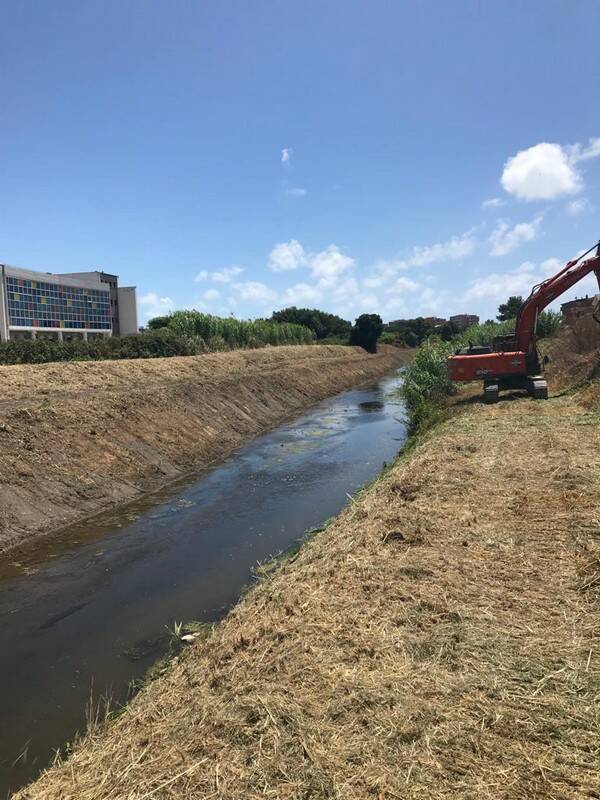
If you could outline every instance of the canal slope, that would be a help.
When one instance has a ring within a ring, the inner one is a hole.
[[[96,700],[108,693],[115,705],[130,699],[129,685],[140,680],[159,659],[172,653],[175,620],[209,624],[222,619],[255,577],[256,564],[272,561],[273,555],[296,546],[307,530],[320,527],[346,505],[349,496],[374,479],[394,458],[406,435],[403,407],[398,398],[400,375],[391,375],[367,387],[353,389],[318,403],[298,418],[252,440],[215,467],[120,509],[115,509],[9,552],[0,564],[0,799],[35,778],[52,760],[53,754],[86,728],[86,710],[91,694]]]
[[[117,719],[92,733],[71,757],[18,795],[21,800],[115,800],[129,798],[335,798],[350,800],[406,798],[576,798],[600,796],[598,765],[600,662],[598,643],[600,552],[599,392],[597,387],[541,402],[508,396],[492,407],[468,397],[451,419],[438,425],[405,453],[375,484],[354,498],[338,518],[247,595],[208,637],[191,645],[164,676],[149,684]]]
[[[298,346],[239,351],[190,357],[142,360],[65,363],[0,367],[0,552],[36,534],[46,532],[157,489],[193,469],[205,467],[263,431],[295,415],[321,399],[387,374],[407,357],[399,349],[384,346],[373,356],[358,348],[332,346]]]

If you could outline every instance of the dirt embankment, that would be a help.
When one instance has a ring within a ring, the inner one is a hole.
[[[568,325],[564,325],[555,337],[549,340],[541,342],[542,351],[549,359],[547,374],[550,389],[556,391],[571,387],[576,384],[600,377],[600,326],[589,314]]]
[[[50,530],[161,486],[189,470],[209,464],[257,434],[330,395],[381,376],[400,364],[407,354],[390,347],[382,347],[377,355],[369,355],[358,348],[305,346],[273,348],[170,359],[70,363],[0,367],[0,551],[36,533]]]
[[[600,667],[600,469],[600,416],[566,395],[543,402],[508,397],[492,407],[467,397],[452,419],[440,425],[349,506],[338,519],[250,593],[205,641],[193,644],[163,677],[148,686],[106,730],[93,733],[64,765],[55,768],[18,796],[24,800],[122,800],[126,798],[317,799],[470,798],[507,799],[600,797],[598,762]]]

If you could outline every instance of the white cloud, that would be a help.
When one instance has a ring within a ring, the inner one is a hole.
[[[313,277],[318,280],[321,288],[326,288],[334,284],[339,277],[350,269],[355,265],[355,261],[351,257],[344,255],[336,245],[332,244],[325,250],[309,256],[309,264],[311,271]]]
[[[300,268],[308,268],[312,276],[317,282],[320,289],[326,288],[334,284],[336,280],[342,273],[346,272],[355,265],[354,259],[343,254],[338,246],[331,244],[325,250],[315,253],[307,252],[297,240],[293,239],[288,242],[280,243],[275,246],[270,253],[268,265],[271,270],[277,272],[294,270]]]
[[[460,236],[455,236],[446,241],[427,246],[414,246],[411,251],[406,257],[388,260],[380,260],[373,265],[372,271],[364,280],[365,285],[372,288],[388,285],[398,272],[414,267],[426,266],[441,261],[458,261],[472,254],[477,246],[477,242],[472,231],[468,231]]]
[[[250,302],[267,304],[273,303],[277,300],[277,296],[276,292],[272,290],[264,284],[256,281],[233,283],[233,288],[238,292],[242,300]]]
[[[595,158],[600,156],[600,137],[590,138],[587,146],[577,144],[567,147],[567,151],[572,162],[575,163]]]
[[[506,161],[501,179],[502,185],[507,192],[523,200],[549,200],[564,195],[575,194],[583,189],[583,179],[576,165],[584,161],[600,157],[600,138],[591,138],[587,145],[578,144],[565,146],[555,143],[543,142],[521,151]]]
[[[495,198],[490,198],[482,202],[482,209],[490,208],[494,208],[502,206],[506,203],[502,198],[494,197]]]
[[[420,283],[403,276],[399,276],[396,280],[394,284],[392,285],[392,289],[403,291],[413,292],[420,288]]]
[[[288,242],[280,243],[275,246],[270,253],[268,265],[271,270],[275,272],[293,270],[307,265],[308,261],[307,255],[302,245],[297,240],[293,239]]]
[[[293,148],[289,147],[290,148],[283,148],[281,151],[281,164],[287,164],[290,162],[293,152]]]
[[[552,199],[561,195],[577,193],[582,187],[581,178],[564,148],[557,144],[544,142],[519,152],[505,163],[501,180],[503,187],[508,193],[525,200]]]
[[[476,243],[471,231],[459,236],[455,236],[445,242],[423,247],[415,246],[408,260],[408,266],[424,266],[435,262],[447,260],[455,261],[463,258],[471,254],[475,248]]]
[[[470,300],[488,298],[499,300],[504,300],[512,295],[528,295],[532,287],[540,279],[536,272],[536,265],[531,262],[523,262],[520,266],[508,272],[502,273],[493,273],[477,278],[471,285],[465,295],[465,300]]]
[[[323,294],[316,286],[305,283],[298,283],[286,289],[282,297],[283,304],[287,306],[294,305],[299,307],[309,305],[316,304],[323,301]]]
[[[558,258],[552,257],[543,261],[540,266],[541,274],[542,278],[546,278],[556,274],[564,265]]]
[[[244,267],[233,266],[231,267],[227,267],[220,270],[211,272],[204,270],[200,271],[196,276],[194,280],[198,282],[209,280],[220,283],[231,283],[233,279],[237,277],[244,272]]]
[[[140,298],[139,303],[142,309],[142,315],[146,320],[157,316],[161,316],[170,313],[173,309],[174,304],[171,298],[167,297],[162,297],[154,292],[149,292]]]
[[[568,202],[566,206],[566,213],[570,216],[578,216],[582,214],[590,208],[589,201],[585,198],[579,198]]]
[[[399,271],[408,269],[408,265],[405,259],[392,259],[390,260],[378,260],[373,266],[373,270],[364,280],[364,285],[370,288],[377,288],[389,285]]]
[[[420,294],[419,315],[430,314],[440,314],[445,317],[449,306],[450,298],[450,293],[445,290],[434,289],[427,287]]]
[[[298,198],[306,196],[307,192],[306,188],[294,187],[295,188],[290,188],[286,190],[286,194],[291,197],[295,197]]]
[[[510,295],[519,295],[525,298],[529,295],[534,286],[557,273],[566,263],[555,257],[551,257],[538,264],[528,261],[509,271],[502,273],[493,273],[482,276],[473,281],[465,295],[465,301],[493,301],[494,304],[505,301]],[[580,297],[587,293],[592,294],[597,290],[597,283],[593,275],[588,275],[568,291],[558,297],[550,306],[556,310],[565,302],[576,297]]]
[[[533,240],[537,237],[542,219],[541,215],[529,223],[519,223],[512,227],[504,221],[500,220],[489,239],[491,246],[490,255],[495,256],[503,256],[513,251],[525,242]]]
[[[202,298],[207,301],[212,301],[218,299],[220,296],[220,292],[215,289],[209,289],[203,293]]]

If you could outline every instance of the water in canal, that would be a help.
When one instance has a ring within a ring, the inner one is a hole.
[[[166,630],[181,620],[213,621],[222,617],[251,578],[254,565],[292,546],[307,529],[318,526],[345,506],[349,495],[377,475],[384,463],[392,460],[405,438],[403,411],[395,395],[401,377],[394,375],[367,389],[349,391],[319,404],[299,419],[253,441],[217,467],[149,498],[70,529],[33,547],[12,553],[0,563],[0,798],[33,778],[48,762],[53,753],[85,726],[85,711],[91,689],[97,698],[108,691],[119,700],[125,699],[130,681],[142,676],[164,648]]]

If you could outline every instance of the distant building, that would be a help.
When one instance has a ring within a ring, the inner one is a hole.
[[[446,323],[446,319],[433,316],[423,318],[423,320],[427,325],[434,326],[442,325]]]
[[[449,320],[458,330],[462,330],[472,326],[479,324],[479,318],[477,315],[463,314],[459,314],[457,315],[451,316]]]
[[[135,287],[119,287],[117,276],[98,271],[90,272],[57,274],[32,271],[0,264],[0,340],[40,338],[66,340],[111,336],[138,332],[136,293]]]
[[[566,302],[561,305],[561,313],[567,322],[572,322],[582,316],[587,316],[593,314],[593,308],[594,298],[586,296],[586,297]]]

